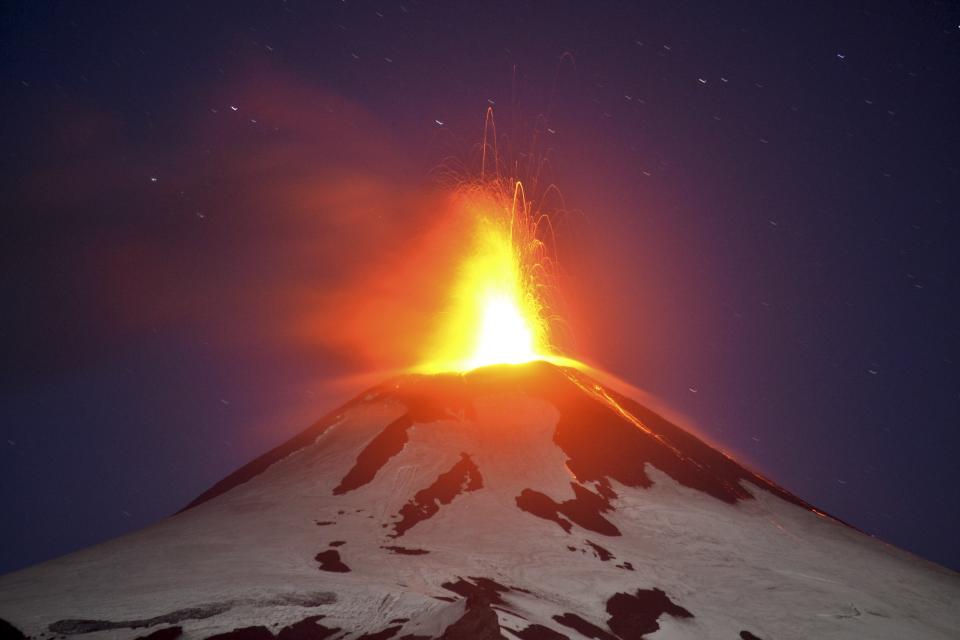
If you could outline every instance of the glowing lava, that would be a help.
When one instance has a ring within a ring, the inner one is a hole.
[[[515,364],[529,361],[538,357],[534,347],[534,337],[526,319],[513,301],[506,296],[499,294],[493,294],[485,302],[479,337],[475,353],[468,363],[473,367],[481,366],[490,363],[506,363]]]
[[[515,183],[512,195],[502,185],[490,184],[464,189],[459,196],[459,208],[474,227],[470,240],[471,245],[457,271],[448,306],[437,322],[440,326],[419,370],[426,372],[464,371],[487,365],[503,363],[516,364],[540,359],[553,360],[559,359],[551,353],[545,307],[538,294],[541,286],[536,277],[543,248],[529,222],[520,183]]]

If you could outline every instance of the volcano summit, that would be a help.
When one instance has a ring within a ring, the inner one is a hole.
[[[960,627],[960,576],[874,539],[826,515],[652,411],[569,368],[534,361],[523,365],[485,367],[465,374],[406,375],[369,390],[297,436],[222,480],[177,514],[142,531],[0,578],[0,625],[4,636],[33,638],[279,640],[497,639],[554,640],[869,638],[957,638]]]

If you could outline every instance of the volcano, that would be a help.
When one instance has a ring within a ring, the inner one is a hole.
[[[462,374],[406,375],[371,389],[280,446],[224,478],[179,513],[141,531],[0,578],[0,635],[17,638],[282,640],[484,640],[488,639],[557,640],[868,638],[960,638],[960,575],[874,539],[827,515],[651,410],[571,368],[533,362],[486,367]]]

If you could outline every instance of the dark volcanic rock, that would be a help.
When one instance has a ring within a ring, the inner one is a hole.
[[[560,413],[553,441],[569,456],[568,466],[580,482],[599,482],[608,486],[598,490],[603,494],[612,493],[607,480],[614,479],[627,486],[648,488],[652,484],[644,469],[645,463],[649,463],[683,485],[703,492],[725,502],[731,503],[753,497],[739,482],[747,480],[797,505],[811,510],[810,505],[761,476],[749,470],[711,446],[642,405],[600,385],[578,371],[535,361],[520,367],[494,366],[478,369],[461,376],[425,378],[414,384],[419,395],[450,396],[452,402],[463,403],[466,399],[507,390],[526,393],[550,402]]]
[[[265,626],[252,626],[248,627],[238,628],[228,632],[208,636],[205,640],[274,640],[273,634]]]
[[[430,553],[428,550],[413,548],[408,548],[400,546],[382,546],[381,548],[396,554],[403,555],[424,555]]]
[[[746,630],[742,630],[739,634],[740,640],[760,640],[762,639]]]
[[[516,504],[520,509],[538,517],[555,522],[561,526],[568,534],[572,528],[572,524],[567,520],[558,514],[559,505],[546,495],[531,489],[524,489],[516,499]]]
[[[559,616],[554,616],[554,620],[563,625],[573,629],[585,637],[600,640],[618,640],[612,634],[575,614],[571,613],[566,613]]]
[[[460,578],[455,582],[443,583],[443,587],[466,598],[466,612],[461,618],[447,628],[440,640],[499,640],[505,638],[500,632],[499,622],[492,605],[505,605],[501,595],[512,589],[488,578],[471,577],[472,583]]]
[[[115,621],[88,619],[69,619],[57,621],[49,625],[49,630],[54,633],[64,635],[74,635],[123,628],[136,629],[165,624],[173,624],[184,621],[205,619],[225,613],[239,604],[251,604],[251,601],[232,601],[226,601],[199,605],[178,610],[150,618]],[[319,591],[304,593],[290,593],[254,602],[259,606],[288,606],[315,607],[336,602],[336,593]],[[170,640],[165,635],[154,639],[151,633],[152,640]],[[169,629],[162,629],[158,632],[173,633]]]
[[[363,401],[365,394],[356,398],[333,412],[326,415],[313,425],[289,440],[237,470],[214,485],[187,505],[182,511],[185,511],[222,494],[248,481],[262,473],[269,467],[300,449],[312,444],[321,435],[347,411]]]
[[[597,556],[600,560],[605,562],[609,560],[614,558],[614,555],[609,551],[603,547],[592,542],[588,540],[586,542],[589,546],[593,548]]]
[[[498,617],[489,603],[476,602],[472,603],[468,600],[467,609],[463,616],[446,628],[439,640],[506,640],[501,633]]]
[[[320,570],[331,572],[340,572],[338,573],[350,572],[350,568],[340,560],[339,552],[332,550],[327,550],[316,554],[315,559],[320,565]]]
[[[522,640],[570,640],[569,637],[562,634],[542,625],[534,624],[519,631],[513,633]]]
[[[401,452],[408,440],[407,431],[413,423],[411,414],[407,413],[385,427],[359,454],[354,465],[348,472],[333,491],[334,495],[341,495],[358,488],[372,481],[378,471],[394,456]]]
[[[471,577],[472,583],[460,578],[455,582],[442,583],[442,587],[466,598],[469,607],[471,603],[505,604],[500,594],[508,592],[512,589],[488,578],[478,577]]]
[[[621,535],[616,526],[602,516],[603,512],[613,510],[606,498],[593,493],[581,485],[571,482],[575,497],[560,503],[537,491],[525,488],[516,499],[516,503],[519,508],[539,517],[556,522],[569,533],[572,527],[570,520],[584,528],[604,535],[613,536]]]
[[[378,632],[362,635],[357,637],[356,640],[388,640],[394,637],[399,632],[403,625],[390,627]]]
[[[606,621],[611,630],[623,640],[641,640],[645,635],[659,630],[658,618],[664,613],[679,618],[692,618],[693,614],[672,602],[662,590],[654,588],[650,590],[638,590],[635,594],[617,593],[607,600],[606,610],[612,616]]]
[[[334,490],[335,495],[344,494],[370,482],[381,468],[394,456],[401,452],[408,441],[407,430],[415,423],[427,423],[450,418],[450,411],[459,411],[466,415],[473,415],[472,397],[464,393],[464,389],[455,386],[447,393],[440,395],[426,392],[417,385],[404,386],[392,385],[383,385],[380,389],[407,405],[408,412],[390,424],[379,434],[360,452],[354,465]]]
[[[399,537],[416,524],[433,516],[440,510],[440,504],[448,504],[464,491],[474,491],[482,488],[483,482],[479,470],[467,453],[461,453],[461,459],[448,471],[442,474],[428,487],[417,492],[411,500],[401,508],[399,515],[402,519],[394,525],[394,532],[391,537]]]
[[[615,479],[628,486],[648,487],[652,484],[644,469],[644,462],[648,462],[684,486],[696,489],[725,502],[732,503],[744,499],[752,499],[752,495],[740,484],[740,480],[749,480],[786,500],[808,509],[810,505],[761,476],[749,470],[713,447],[644,406],[626,397],[597,385],[578,372],[571,370],[564,370],[582,389],[586,390],[601,402],[591,402],[587,394],[562,389],[559,381],[538,381],[537,387],[561,412],[554,440],[570,457],[568,465],[580,481]]]
[[[309,617],[281,629],[277,636],[277,640],[322,640],[332,636],[342,630],[340,628],[332,627],[327,627],[317,622],[326,616],[321,615]]]
[[[319,592],[295,593],[282,594],[272,598],[259,601],[258,604],[265,606],[273,605],[284,606],[315,607],[333,603],[337,601],[337,597],[335,593],[331,592],[317,591]]]
[[[157,630],[151,633],[142,636],[138,636],[135,640],[174,640],[180,636],[183,631],[181,626],[172,626]]]
[[[26,637],[19,629],[4,619],[0,618],[0,640],[24,640]]]
[[[82,634],[106,630],[126,628],[134,629],[154,626],[160,624],[172,624],[187,620],[206,619],[223,613],[231,609],[234,604],[231,600],[226,602],[212,603],[176,610],[172,612],[151,618],[120,621],[115,621],[88,619],[67,619],[58,621],[49,625],[49,630],[54,633],[64,635]]]

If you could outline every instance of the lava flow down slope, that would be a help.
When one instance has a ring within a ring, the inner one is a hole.
[[[495,639],[552,640],[668,638],[764,639],[817,638],[958,638],[960,581],[957,574],[874,539],[826,515],[652,411],[570,368],[537,361],[523,364],[488,366],[464,373],[408,374],[372,388],[297,436],[222,480],[177,514],[139,532],[0,578],[0,616],[5,636],[37,638],[279,640]]]

